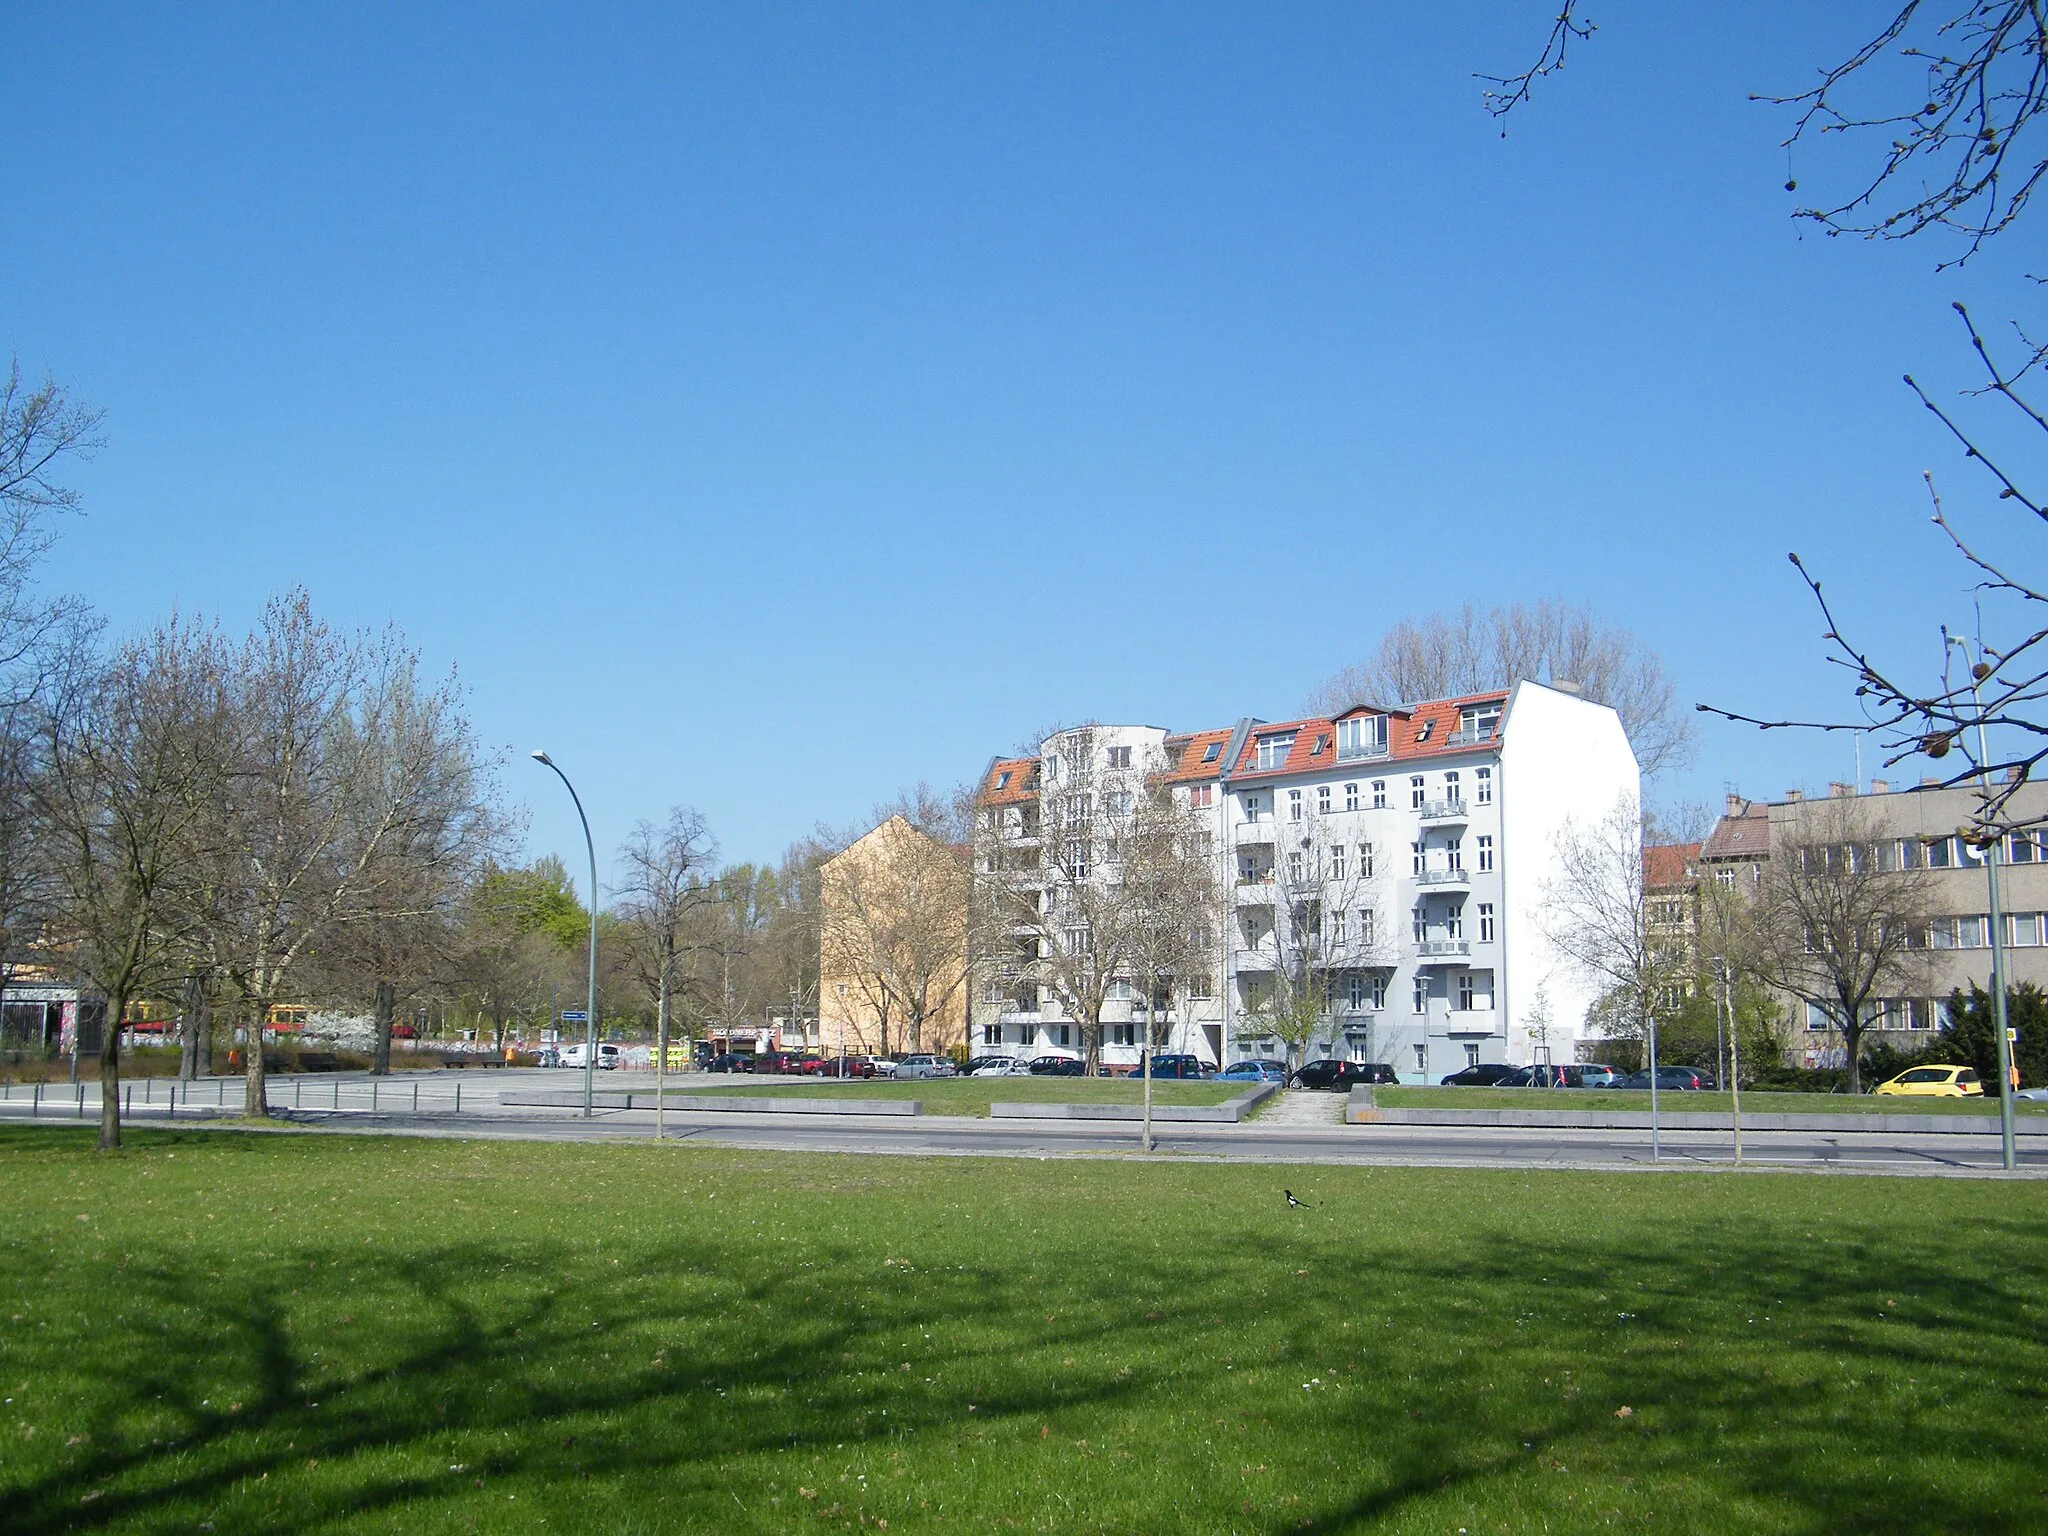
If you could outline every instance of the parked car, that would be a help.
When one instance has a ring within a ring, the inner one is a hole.
[[[968,1074],[977,1078],[1031,1076],[1031,1066],[1021,1059],[1013,1057],[986,1058],[983,1065]]]
[[[1581,1086],[1591,1088],[1613,1087],[1622,1075],[1610,1065],[1593,1063],[1580,1064],[1578,1069],[1582,1077]]]
[[[587,1065],[589,1048],[588,1042],[581,1042],[565,1047],[560,1054],[560,1064],[564,1067],[582,1069]],[[596,1065],[599,1070],[617,1069],[622,1065],[621,1047],[614,1044],[598,1043]]]
[[[906,1080],[915,1080],[952,1077],[956,1075],[956,1069],[950,1060],[935,1055],[921,1053],[907,1056],[895,1064],[894,1078]]]
[[[1265,1059],[1247,1059],[1232,1064],[1217,1074],[1218,1081],[1247,1082],[1286,1082],[1288,1073],[1284,1063]]]
[[[1045,1076],[1079,1077],[1086,1076],[1084,1062],[1080,1058],[1069,1056],[1047,1055],[1036,1058],[1029,1063],[1029,1072],[1034,1075]]]
[[[2014,1098],[2034,1102],[2048,1102],[2048,1087],[2038,1087],[2016,1091]]]
[[[1512,1065],[1498,1063],[1479,1063],[1444,1077],[1440,1080],[1442,1086],[1496,1086],[1516,1070]]]
[[[985,1054],[970,1057],[959,1070],[962,1076],[972,1076],[987,1068],[1000,1065],[1014,1059],[1008,1055]]]
[[[1656,1069],[1656,1087],[1661,1090],[1695,1091],[1710,1090],[1715,1086],[1712,1077],[1693,1068],[1661,1065]],[[1651,1073],[1646,1069],[1625,1076],[1613,1085],[1618,1089],[1647,1090],[1651,1085]]]
[[[753,1070],[758,1073],[788,1075],[802,1075],[805,1070],[803,1058],[800,1054],[781,1051],[770,1051],[754,1057]]]
[[[754,1059],[750,1054],[727,1052],[714,1055],[704,1068],[706,1072],[727,1074],[750,1073],[755,1071]]]
[[[1575,1064],[1538,1064],[1519,1068],[1495,1085],[1504,1087],[1582,1088],[1588,1085],[1585,1079],[1585,1069]]]
[[[1874,1091],[1880,1096],[1919,1096],[1942,1097],[1983,1096],[1983,1086],[1979,1075],[1974,1068],[1947,1065],[1913,1067],[1878,1086]]]
[[[1152,1058],[1150,1075],[1156,1079],[1200,1079],[1215,1075],[1212,1069],[1195,1056],[1187,1054],[1163,1054]],[[1145,1075],[1142,1062],[1129,1075],[1141,1078]]]
[[[868,1055],[850,1054],[821,1059],[816,1075],[829,1078],[866,1079],[876,1076],[875,1062]]]
[[[1397,1083],[1398,1079],[1392,1068],[1384,1063],[1364,1063],[1335,1058],[1323,1058],[1307,1063],[1293,1074],[1293,1083],[1299,1088],[1343,1090],[1362,1085],[1385,1085]]]

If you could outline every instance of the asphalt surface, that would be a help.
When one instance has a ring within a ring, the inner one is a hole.
[[[1633,1170],[1733,1168],[1732,1138],[1725,1132],[1665,1132],[1655,1159],[1648,1131],[1309,1125],[1253,1121],[1238,1125],[1162,1124],[1154,1129],[1156,1158],[1295,1164]],[[599,1111],[587,1120],[574,1110],[515,1108],[498,1104],[499,1091],[561,1090],[581,1081],[577,1073],[408,1073],[372,1089],[366,1079],[336,1076],[273,1080],[271,1102],[280,1122],[312,1131],[555,1141],[652,1140],[653,1111]],[[997,1121],[926,1115],[918,1118],[669,1112],[665,1116],[666,1139],[676,1143],[747,1149],[882,1155],[1008,1157],[1142,1156],[1136,1124],[1098,1121]],[[2048,1147],[2022,1143],[2018,1174],[2004,1175],[1997,1138],[1974,1135],[1887,1135],[1864,1132],[1745,1133],[1744,1165],[1757,1168],[1895,1175],[2048,1177]],[[130,1121],[151,1125],[220,1119],[240,1108],[239,1081],[206,1080],[172,1113],[163,1084],[129,1102]],[[56,1085],[37,1107],[17,1089],[0,1103],[0,1120],[57,1123],[77,1118],[77,1094],[66,1085]],[[85,1118],[97,1117],[96,1096],[87,1090]],[[607,1073],[600,1085],[624,1087],[624,1081]]]

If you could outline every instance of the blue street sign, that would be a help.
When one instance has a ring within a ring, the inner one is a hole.
[[[586,1010],[564,1010],[560,1015],[562,1022],[586,1022],[589,1016]]]

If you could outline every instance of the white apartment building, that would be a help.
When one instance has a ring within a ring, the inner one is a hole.
[[[1554,879],[1556,838],[1568,821],[1590,826],[1639,793],[1638,768],[1615,713],[1564,690],[1523,682],[1503,692],[1396,707],[1360,706],[1331,717],[1272,723],[1246,718],[1230,728],[1174,736],[1156,727],[1092,726],[1047,739],[1037,757],[992,761],[982,785],[983,816],[1007,817],[1011,832],[1054,837],[1062,829],[1042,824],[1084,776],[1106,784],[1125,774],[1166,786],[1209,825],[1228,913],[1217,937],[1214,976],[1196,978],[1168,1021],[1168,1047],[1218,1063],[1274,1052],[1268,1018],[1279,999],[1312,997],[1317,1029],[1302,1054],[1387,1062],[1410,1080],[1431,1080],[1476,1062],[1574,1059],[1596,988],[1552,953],[1539,920],[1546,884]],[[1081,1048],[1081,1031],[1039,989],[988,973],[977,997],[972,1049],[1027,1055]],[[1135,1064],[1143,1007],[1126,993],[1104,1009],[1104,1060],[1112,1066]]]

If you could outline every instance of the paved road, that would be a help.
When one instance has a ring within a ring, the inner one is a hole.
[[[1173,1159],[1315,1164],[1601,1169],[1722,1168],[1732,1165],[1732,1139],[1724,1132],[1665,1132],[1660,1163],[1652,1163],[1648,1131],[1313,1125],[1253,1123],[1241,1125],[1162,1125],[1155,1130],[1156,1156]],[[368,1081],[343,1077],[280,1080],[307,1086],[271,1097],[290,1122],[318,1131],[541,1140],[650,1140],[652,1111],[601,1111],[588,1121],[571,1111],[502,1107],[497,1088],[532,1088],[540,1074],[460,1073],[407,1074],[380,1087],[374,1113]],[[1121,1123],[1038,1121],[1008,1122],[929,1116],[918,1119],[670,1113],[665,1117],[670,1140],[752,1149],[905,1155],[1035,1158],[1139,1155],[1137,1127]],[[2000,1175],[1998,1142],[1992,1137],[1786,1132],[1745,1134],[1745,1164],[1782,1169],[1949,1176]],[[76,1099],[65,1086],[44,1099],[41,1118],[60,1121],[76,1113]],[[2048,1177],[2048,1148],[2022,1146],[2020,1177]],[[161,1085],[153,1098],[132,1103],[135,1120],[161,1124],[167,1109]],[[237,1086],[208,1083],[194,1096],[204,1114],[218,1097],[234,1108]],[[28,1121],[32,1106],[18,1088],[0,1103],[0,1118]],[[577,1074],[561,1074],[545,1087],[566,1088]],[[88,1089],[86,1114],[96,1115],[96,1096]]]

